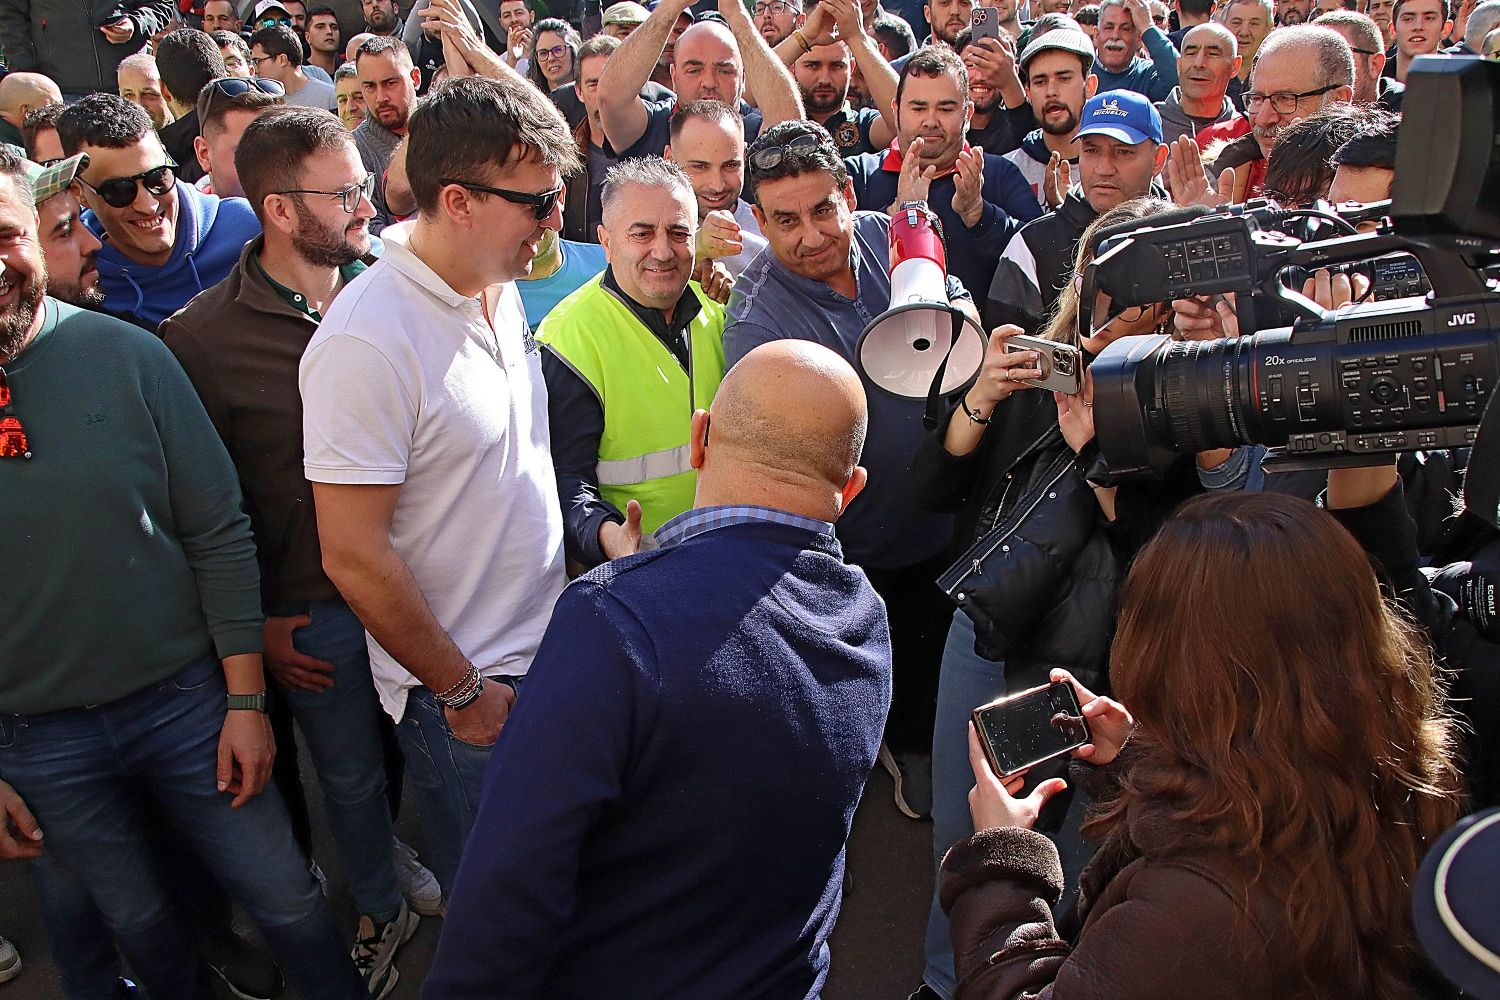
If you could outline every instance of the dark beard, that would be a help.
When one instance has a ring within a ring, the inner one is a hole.
[[[1042,127],[1044,132],[1051,135],[1071,135],[1078,129],[1079,119],[1077,115],[1070,112],[1069,116],[1061,122],[1048,124],[1044,122]]]
[[[11,360],[23,349],[28,339],[46,288],[46,273],[44,267],[36,274],[25,280],[15,306],[0,318],[0,360]]]
[[[307,223],[292,233],[291,240],[294,251],[310,264],[322,267],[341,268],[364,256],[349,240],[346,229],[335,230],[324,226],[315,220],[305,216]]]
[[[992,90],[992,98],[984,102],[973,102],[973,109],[976,114],[989,115],[996,111],[1004,100],[997,90]]]
[[[96,283],[91,289],[85,289],[80,281],[65,286],[53,276],[49,276],[47,292],[55,299],[82,309],[101,312],[105,297],[101,287]]]
[[[847,92],[843,95],[836,94],[826,102],[818,102],[811,93],[803,92],[805,108],[809,115],[824,116],[830,115],[842,108],[847,98]]]

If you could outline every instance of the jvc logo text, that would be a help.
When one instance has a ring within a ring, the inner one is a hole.
[[[1468,313],[1454,314],[1448,321],[1447,326],[1452,327],[1470,325],[1475,325],[1477,322],[1477,314],[1474,312],[1466,312]]]

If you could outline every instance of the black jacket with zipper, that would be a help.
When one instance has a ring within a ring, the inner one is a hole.
[[[1044,683],[1052,666],[1065,667],[1086,685],[1107,685],[1107,657],[1115,615],[1116,593],[1130,559],[1181,500],[1201,490],[1191,456],[1180,458],[1163,481],[1130,481],[1116,492],[1116,521],[1106,522],[1087,479],[1104,475],[1104,466],[1092,444],[1076,456],[1061,435],[1054,400],[1048,392],[1021,390],[1000,404],[974,453],[954,457],[943,445],[947,421],[924,440],[913,469],[919,503],[932,510],[959,511],[959,535],[971,543],[939,583],[975,623],[977,654],[1004,663],[1010,689]]]

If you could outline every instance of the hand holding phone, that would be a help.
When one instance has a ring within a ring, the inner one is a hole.
[[[968,734],[968,749],[975,785],[969,796],[971,817],[976,831],[1006,827],[1033,828],[1040,812],[1050,798],[1068,786],[1062,778],[1053,778],[1043,782],[1025,799],[1016,798],[1024,783],[1024,776],[1018,775],[1004,781],[995,773],[988,759],[978,726],[971,721]]]
[[[974,709],[972,715],[987,758],[996,775],[1003,779],[1018,775],[1036,765],[1058,757],[1091,742],[1092,737],[1073,685],[1064,681],[1055,682],[1000,699]]]
[[[1048,676],[1053,683],[1066,683],[1072,687],[1082,707],[1082,714],[1089,724],[1090,741],[1073,750],[1073,756],[1099,766],[1103,766],[1113,761],[1136,725],[1134,718],[1125,706],[1112,698],[1096,695],[1080,683],[1066,669],[1054,668]]]
[[[987,38],[998,40],[1000,31],[999,9],[994,7],[974,6],[971,13],[971,36],[973,41],[977,42],[982,39]]]
[[[1080,350],[1075,346],[1030,336],[1017,334],[1008,337],[1005,346],[1007,351],[1031,351],[1037,355],[1037,367],[1042,374],[1038,379],[1019,379],[1026,385],[1071,395],[1077,395],[1081,386],[1084,366]]]

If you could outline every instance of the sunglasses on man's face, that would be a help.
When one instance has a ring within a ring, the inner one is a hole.
[[[4,369],[0,367],[0,458],[16,458],[31,459],[33,455],[24,429],[19,419],[13,412],[12,397],[7,375]]]
[[[149,193],[157,197],[163,197],[174,188],[176,177],[172,164],[165,164],[132,176],[108,179],[96,186],[80,177],[78,179],[87,187],[96,192],[107,205],[119,209],[128,208],[137,198],[138,184],[143,184]]]
[[[496,196],[514,204],[531,206],[537,221],[548,219],[565,189],[562,185],[554,189],[539,193],[520,192],[487,186],[462,180],[439,178],[439,185],[455,185],[466,189]]]

